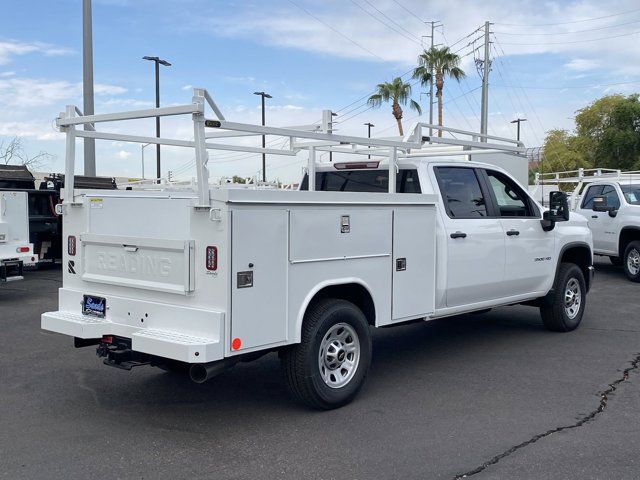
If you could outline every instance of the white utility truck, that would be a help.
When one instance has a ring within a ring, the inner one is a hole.
[[[547,173],[537,178],[539,184],[570,184],[575,185],[571,198],[571,208],[585,217],[593,234],[594,254],[609,257],[612,264],[623,267],[628,278],[635,282],[640,282],[640,171],[627,172],[611,169],[581,169],[573,171]]]
[[[38,257],[33,253],[33,246],[29,241],[29,225],[28,196],[26,192],[8,191],[0,191],[0,282],[5,282],[23,279],[23,267],[35,265]]]
[[[551,211],[545,211],[503,168],[467,161],[466,156],[492,152],[521,152],[519,143],[485,135],[482,142],[423,136],[432,126],[418,123],[405,138],[389,139],[361,138],[329,133],[327,125],[280,128],[227,122],[205,89],[195,89],[191,104],[149,110],[85,116],[71,106],[56,121],[67,136],[66,178],[73,178],[76,137],[193,147],[196,153],[197,184],[191,189],[159,185],[126,191],[78,191],[67,184],[60,207],[66,244],[63,285],[59,293],[59,310],[42,314],[42,328],[74,337],[76,347],[94,345],[106,364],[127,369],[143,363],[188,372],[193,380],[200,383],[239,361],[249,361],[269,352],[279,351],[287,384],[294,397],[313,408],[330,409],[350,402],[363,384],[372,356],[370,328],[389,326],[420,319],[428,320],[505,305],[526,304],[539,307],[548,330],[567,332],[580,325],[592,276],[592,242],[585,218],[569,213],[566,196],[557,192],[551,196]],[[215,166],[215,157],[208,158],[207,149],[296,156],[299,151],[308,151],[308,173],[300,191],[210,188],[207,169]],[[128,135],[76,129],[77,125],[179,114],[193,116],[194,141]],[[225,143],[224,139],[263,134],[288,139],[288,148],[272,149]],[[337,158],[349,154],[362,160],[321,165],[315,155],[329,151]],[[218,119],[204,120],[207,102]],[[464,152],[447,150],[451,143],[468,148]]]

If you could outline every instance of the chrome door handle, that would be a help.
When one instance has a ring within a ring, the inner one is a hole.
[[[453,233],[452,234],[451,232],[450,237],[454,239],[459,238],[466,238],[467,236],[467,234],[463,232],[458,231]]]
[[[510,230],[506,232],[507,236],[517,236],[521,233],[519,231],[515,230]]]

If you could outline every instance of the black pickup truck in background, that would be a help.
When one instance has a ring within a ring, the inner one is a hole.
[[[64,186],[64,175],[53,173],[45,177],[36,189],[36,179],[26,166],[18,165],[0,165],[0,190],[23,191],[28,192],[29,204],[29,233],[30,241],[34,246],[34,251],[39,257],[39,265],[60,262],[62,258],[62,220],[55,211],[55,206],[60,200],[60,191]],[[92,177],[75,175],[75,187],[110,190],[117,189],[115,179],[108,177]]]

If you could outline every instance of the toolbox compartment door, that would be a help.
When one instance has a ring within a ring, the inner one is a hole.
[[[395,322],[426,315],[434,313],[435,308],[436,236],[435,211],[435,206],[421,206],[394,210],[393,225],[393,286],[392,321]]]
[[[186,295],[194,290],[194,242],[190,240],[177,240],[95,234],[82,234],[80,238],[83,255],[83,268],[81,277],[84,281]]]

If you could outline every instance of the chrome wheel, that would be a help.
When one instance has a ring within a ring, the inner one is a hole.
[[[634,248],[629,251],[627,258],[627,268],[629,272],[632,276],[637,276],[640,271],[640,252]]]
[[[578,314],[580,310],[582,297],[580,285],[579,281],[577,279],[572,277],[569,280],[566,285],[565,293],[564,298],[564,306],[566,315],[571,319],[574,319]]]
[[[353,379],[357,370],[360,358],[360,342],[357,334],[354,328],[348,324],[344,323],[339,323],[332,326],[324,336],[319,349],[318,362],[319,370],[322,378],[326,385],[332,388],[339,388],[343,387]]]

